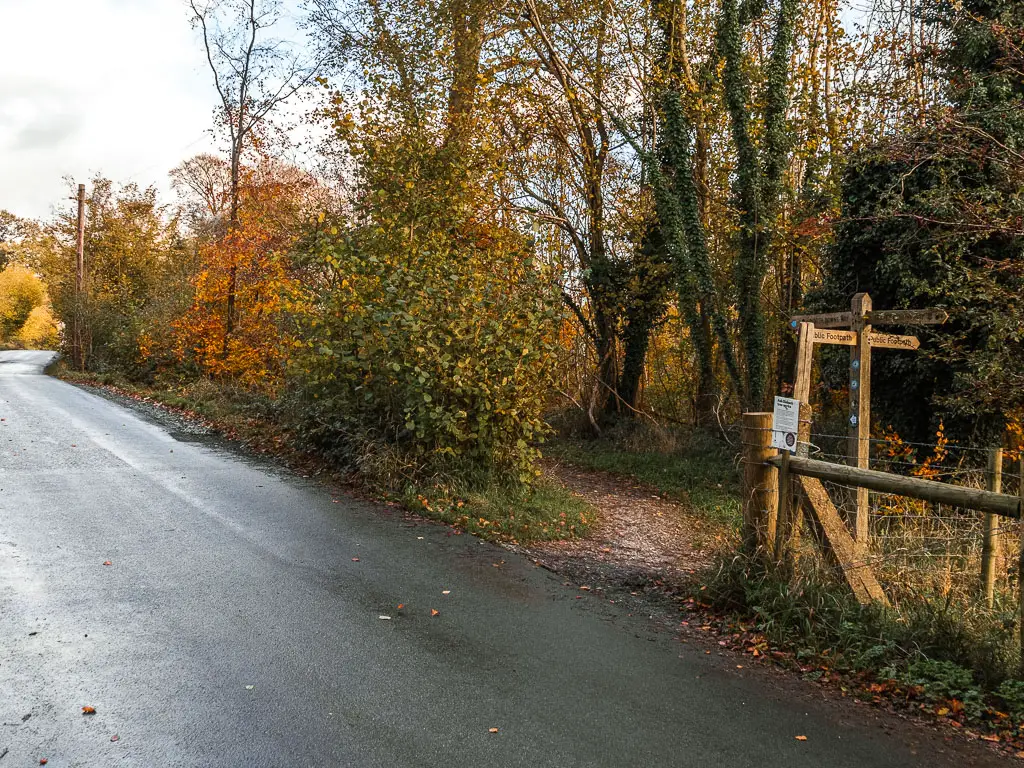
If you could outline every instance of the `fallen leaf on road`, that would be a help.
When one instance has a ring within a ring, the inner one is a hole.
[[[44,757],[39,759],[39,764],[41,765],[45,765],[48,763],[48,759]]]
[[[119,735],[115,734],[110,737],[110,742],[115,742],[119,741]]]
[[[982,735],[979,737],[983,740],[991,742],[1000,742],[1001,740],[998,735]]]
[[[796,740],[803,741],[807,741],[807,736],[803,735],[799,735],[795,737]]]
[[[443,590],[441,594],[446,595],[450,594],[451,590]]]
[[[431,609],[431,617],[439,615],[439,611],[435,609]]]
[[[254,685],[247,685],[245,686],[246,690],[252,690],[254,689]]]
[[[404,604],[398,604],[397,609],[400,610],[404,608]]]
[[[103,564],[105,566],[112,566],[112,561],[106,560],[108,561],[104,561]]]
[[[359,562],[359,558],[358,557],[355,557],[351,558],[353,562]]]
[[[383,620],[391,620],[392,617],[387,615],[380,615],[379,614],[378,619]]]
[[[499,729],[495,727],[491,727],[490,729],[489,727],[489,733],[498,733],[499,731]]]
[[[96,713],[96,709],[92,706],[83,706],[82,711],[83,715],[92,715]]]

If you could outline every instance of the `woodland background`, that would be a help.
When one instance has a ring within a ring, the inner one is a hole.
[[[272,0],[194,0],[188,11],[220,97],[212,128],[223,140],[223,154],[195,156],[170,172],[176,200],[98,176],[88,186],[84,294],[75,293],[75,211],[61,207],[45,222],[0,215],[0,337],[15,346],[60,345],[87,370],[170,389],[214,388],[277,420],[304,443],[384,489],[405,493],[533,482],[542,441],[553,427],[595,437],[650,422],[716,434],[787,389],[794,364],[793,312],[847,309],[852,293],[869,290],[877,308],[939,307],[950,312],[949,324],[920,330],[923,352],[879,354],[874,367],[876,428],[927,444],[938,429],[959,443],[993,445],[1024,416],[1021,290],[1024,273],[1024,8],[1011,0],[875,0],[864,5],[828,0],[591,1],[567,0],[310,0],[300,20],[309,37],[301,44],[275,36],[286,9]],[[815,399],[823,422],[843,417],[845,362],[825,355]],[[319,137],[314,162],[298,167],[288,127],[299,120]],[[82,343],[69,331],[79,317]]]

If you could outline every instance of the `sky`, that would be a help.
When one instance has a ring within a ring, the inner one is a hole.
[[[198,35],[191,28],[186,0],[0,0],[0,27],[5,31],[0,46],[0,207],[22,217],[45,217],[69,194],[64,176],[85,183],[98,172],[118,182],[133,181],[167,190],[167,172],[185,158],[218,147],[209,131],[217,98]]]

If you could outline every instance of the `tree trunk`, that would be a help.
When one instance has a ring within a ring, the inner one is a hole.
[[[702,340],[698,347],[697,361],[698,371],[698,378],[694,406],[694,421],[695,425],[702,428],[714,425],[717,421],[716,412],[720,404],[720,393],[714,367],[714,358],[712,352],[712,331],[709,316],[702,306],[700,313],[700,322]]]
[[[235,237],[239,219],[239,210],[240,162],[243,137],[239,134],[232,146],[231,159],[230,205],[227,239],[231,240]],[[231,247],[231,263],[229,267],[226,304],[225,331],[222,348],[222,357],[227,358],[229,347],[229,340],[235,328],[236,315],[237,269],[236,252],[232,242]]]
[[[780,298],[780,305],[784,311],[784,318],[787,322],[783,323],[778,336],[778,354],[776,370],[777,390],[784,390],[783,383],[793,384],[793,376],[796,364],[797,348],[797,336],[788,324],[788,319],[802,303],[802,263],[803,245],[798,240],[793,246],[788,258],[781,271]]]
[[[443,145],[458,148],[472,129],[479,81],[479,63],[485,35],[485,10],[487,2],[479,0],[452,0],[450,9],[452,37],[454,47],[452,59],[452,80],[449,92],[445,138]]]

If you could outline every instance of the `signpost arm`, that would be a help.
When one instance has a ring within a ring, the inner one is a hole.
[[[861,468],[868,468],[870,451],[870,397],[871,375],[871,349],[869,339],[872,327],[865,316],[872,310],[871,297],[866,293],[858,293],[853,298],[851,304],[852,323],[850,328],[858,334],[857,344],[851,348],[849,440],[848,451],[849,465]],[[868,489],[858,487],[855,491],[855,509],[850,522],[856,540],[866,545],[868,540]]]

